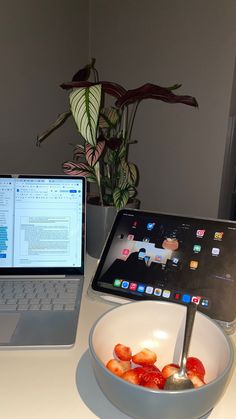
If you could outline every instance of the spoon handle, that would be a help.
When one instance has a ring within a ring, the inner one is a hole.
[[[197,309],[197,304],[193,303],[189,303],[187,306],[186,324],[184,337],[183,348],[181,359],[179,374],[180,373],[182,372],[185,373],[188,354],[190,342],[191,340],[192,332],[195,316]]]

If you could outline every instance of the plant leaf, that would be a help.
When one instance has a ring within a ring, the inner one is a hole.
[[[96,84],[96,85],[88,87],[76,89],[70,95],[70,99],[71,111],[72,113],[79,131],[86,141],[94,146],[96,145],[97,128],[99,113],[101,98],[101,84]]]
[[[76,161],[80,159],[80,158],[85,156],[85,152],[84,147],[83,145],[76,145],[74,149],[73,155],[73,159]]]
[[[135,187],[133,186],[129,186],[128,189],[129,198],[134,197],[137,193],[137,191]]]
[[[99,122],[99,127],[102,129],[110,128],[114,128],[119,120],[119,114],[116,108],[112,107],[108,108],[105,108],[100,111]]]
[[[86,65],[75,73],[72,78],[72,81],[85,81],[89,79],[91,70],[94,66],[96,61],[93,57],[91,60],[91,63]]]
[[[118,210],[119,209],[124,208],[128,201],[129,197],[129,193],[127,189],[124,189],[116,188],[113,193],[113,198],[114,204]]]
[[[104,177],[101,178],[101,182],[102,186],[106,189],[106,193],[110,193],[111,195],[112,191],[111,179],[108,179],[110,178],[104,176]]]
[[[106,142],[107,147],[113,151],[117,150],[118,149],[119,149],[122,144],[122,139],[117,137],[111,137],[107,139]]]
[[[111,166],[114,165],[115,165],[116,157],[116,155],[114,151],[108,148],[107,148],[106,154],[105,158],[106,156],[106,163]]]
[[[119,186],[124,188],[124,186],[129,185],[134,185],[137,183],[138,173],[135,164],[124,161],[122,161],[121,166],[121,174],[119,182]]]
[[[116,83],[105,81],[99,81],[99,85],[101,83],[103,92],[117,98],[117,99],[121,97],[126,93],[126,89],[125,89],[120,85]],[[59,86],[63,89],[68,90],[76,88],[81,88],[90,87],[98,84],[98,83],[86,81],[83,81],[79,82],[69,82],[63,83]]]
[[[57,129],[62,125],[63,125],[66,120],[72,115],[71,112],[72,111],[66,111],[68,112],[61,113],[53,124],[45,131],[39,136],[37,136],[37,144],[39,147],[41,143]]]
[[[62,166],[63,168],[64,173],[68,175],[81,176],[82,176],[86,177],[88,181],[93,182],[97,181],[96,180],[96,177],[92,168],[85,163],[81,163],[77,164],[73,162],[69,161],[68,162],[64,162]]]
[[[101,156],[105,146],[105,140],[102,140],[97,143],[96,147],[95,147],[90,144],[86,144],[85,148],[86,152],[86,159],[88,163],[90,166],[94,166]]]
[[[183,85],[181,84],[177,83],[171,86],[168,86],[167,89],[170,90],[174,90],[178,89]]]
[[[195,98],[191,96],[183,95],[176,95],[168,88],[163,87],[148,83],[136,89],[129,90],[121,97],[116,101],[116,106],[123,107],[135,102],[139,102],[144,99],[154,99],[163,101],[169,103],[180,103],[195,107],[199,106]]]
[[[125,159],[127,151],[126,147],[124,143],[124,141],[123,141],[120,147],[118,155],[119,159],[121,160]]]
[[[112,96],[117,98],[121,97],[126,93],[126,89],[125,89],[120,85],[116,83],[112,82],[105,81],[101,81],[103,91],[108,94]]]

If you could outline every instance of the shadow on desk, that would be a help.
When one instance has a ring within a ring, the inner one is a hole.
[[[85,404],[98,418],[103,419],[130,419],[130,417],[124,414],[111,404],[106,398],[100,389],[95,379],[92,368],[90,360],[89,351],[87,350],[83,355],[80,360],[77,367],[76,374],[76,382],[77,388],[82,400]]]

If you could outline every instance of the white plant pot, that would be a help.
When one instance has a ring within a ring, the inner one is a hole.
[[[110,206],[103,206],[95,205],[87,203],[87,208],[86,231],[86,247],[87,253],[91,256],[95,258],[99,258],[101,254],[103,248],[107,237],[110,231],[117,213],[117,208]]]
[[[99,259],[109,233],[111,229],[117,213],[117,209],[113,206],[102,206],[94,204],[87,203],[86,228],[86,250],[89,255],[95,258]],[[130,203],[125,207],[130,208],[139,208],[141,202],[136,198],[132,203]]]

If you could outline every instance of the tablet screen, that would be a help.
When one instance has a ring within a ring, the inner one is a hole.
[[[197,302],[199,310],[215,319],[230,322],[236,318],[236,306],[235,302],[236,294],[235,276],[236,270],[236,223],[231,221],[214,220],[195,218],[133,210],[121,210],[117,216],[104,250],[92,283],[92,289],[97,291],[135,300],[145,299],[164,300],[182,304],[186,304],[192,301]]]

